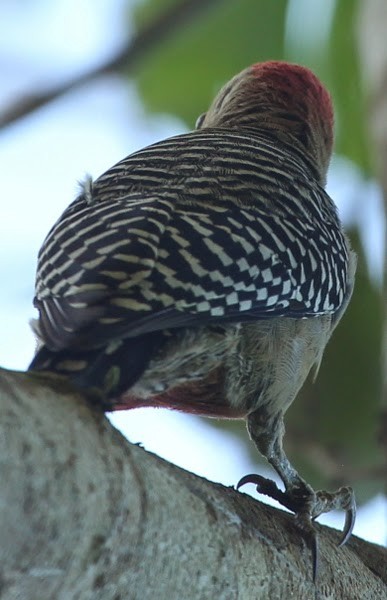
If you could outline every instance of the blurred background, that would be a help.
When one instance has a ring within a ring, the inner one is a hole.
[[[361,506],[354,533],[369,540],[385,544],[387,536],[386,499],[383,493],[386,479],[386,428],[383,424],[386,369],[382,366],[385,295],[386,212],[383,201],[383,165],[376,143],[387,145],[387,132],[375,124],[374,115],[377,81],[387,80],[387,60],[382,60],[375,28],[387,30],[387,10],[372,29],[372,17],[353,0],[103,0],[0,0],[0,282],[0,366],[13,369],[25,369],[33,356],[35,343],[27,321],[36,316],[32,304],[37,251],[52,224],[76,195],[78,182],[88,173],[96,177],[126,155],[154,141],[190,130],[221,85],[238,71],[252,63],[269,59],[285,59],[311,67],[332,92],[336,113],[336,145],[327,185],[359,257],[357,283],[352,303],[330,342],[316,384],[308,383],[287,414],[286,448],[293,463],[316,489],[352,484]],[[110,415],[112,421],[128,438],[174,463],[214,481],[233,486],[242,475],[255,470],[273,477],[250,443],[243,423],[222,423],[152,408]],[[322,517],[321,521],[341,528],[343,514]],[[369,5],[382,7],[383,0],[369,0]],[[246,493],[254,493],[254,486],[245,487]]]

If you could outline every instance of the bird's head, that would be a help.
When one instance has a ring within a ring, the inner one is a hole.
[[[320,175],[320,179],[324,184],[332,152],[333,142],[333,125],[334,119],[332,101],[329,93],[312,71],[305,67],[281,61],[270,61],[255,64],[245,69],[230,80],[218,93],[208,111],[198,119],[197,127],[248,128],[270,132],[280,140],[301,146],[315,163]]]

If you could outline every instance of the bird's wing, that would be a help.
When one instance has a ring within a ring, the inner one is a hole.
[[[284,212],[272,212],[267,204],[257,201],[254,206],[241,208],[236,202],[190,204],[162,196],[131,193],[116,201],[88,203],[82,198],[70,205],[48,236],[42,248],[39,259],[35,304],[39,310],[38,334],[50,349],[59,350],[70,346],[97,347],[115,338],[137,336],[163,329],[204,325],[211,322],[239,321],[267,318],[277,315],[304,316],[334,312],[342,302],[342,288],[332,280],[332,260],[339,281],[338,257],[327,227],[325,245],[321,241],[322,232],[315,229],[311,220],[300,223],[289,220]]]

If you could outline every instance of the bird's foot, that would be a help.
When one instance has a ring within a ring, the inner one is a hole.
[[[302,481],[302,485],[283,491],[278,488],[275,482],[256,474],[250,474],[242,478],[237,485],[237,489],[248,483],[256,484],[257,492],[268,496],[276,500],[283,506],[296,514],[296,521],[311,548],[313,567],[313,580],[316,581],[318,569],[318,542],[317,533],[312,523],[320,514],[334,510],[344,510],[346,514],[345,523],[339,546],[343,546],[350,537],[354,526],[356,515],[356,504],[352,487],[343,487],[334,492],[319,491],[315,492],[310,486]]]

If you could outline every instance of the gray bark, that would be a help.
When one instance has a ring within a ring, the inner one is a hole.
[[[172,465],[124,439],[103,415],[60,379],[0,370],[0,596],[1,600],[91,599],[96,600],[155,599],[312,599],[381,599],[387,597],[387,550],[353,537],[345,548],[337,548],[338,532],[319,526],[321,558],[318,585],[313,585],[310,551],[300,536],[290,515],[262,504],[230,488],[209,482]]]

